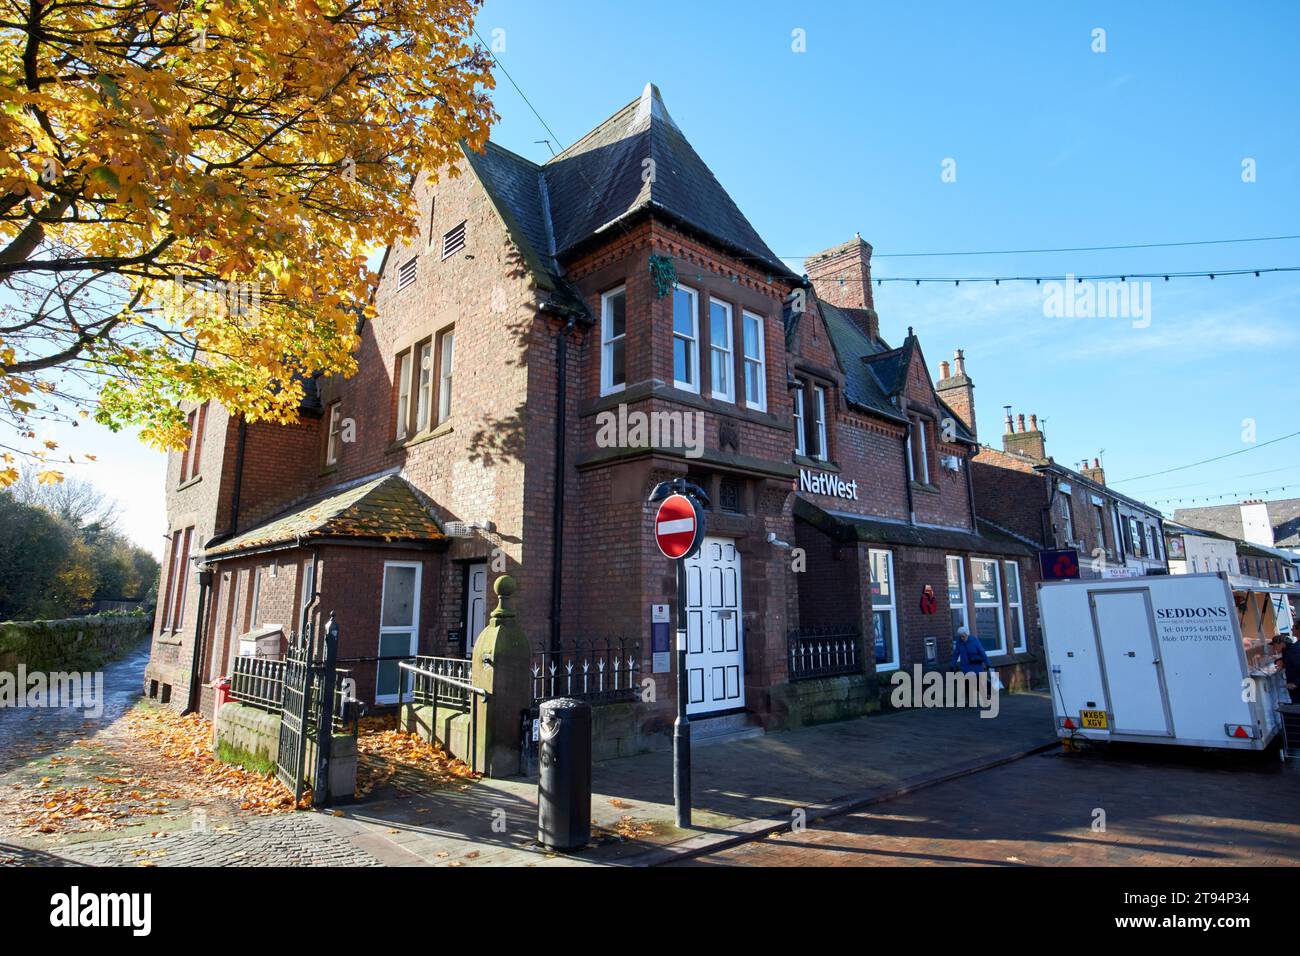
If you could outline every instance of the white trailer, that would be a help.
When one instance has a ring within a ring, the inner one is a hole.
[[[1282,683],[1268,643],[1277,632],[1274,597],[1297,589],[1230,582],[1226,573],[1047,582],[1038,584],[1039,604],[1058,734],[1062,738],[1171,744],[1244,750],[1264,750],[1277,734],[1282,720],[1277,705]]]

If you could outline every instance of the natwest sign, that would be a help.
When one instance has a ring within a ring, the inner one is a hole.
[[[857,500],[858,496],[856,480],[846,481],[834,474],[826,472],[815,472],[805,468],[800,468],[800,491],[805,492],[837,497],[849,500]]]

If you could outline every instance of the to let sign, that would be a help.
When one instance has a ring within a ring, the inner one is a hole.
[[[672,494],[660,504],[655,521],[655,541],[661,552],[667,557],[675,560],[683,558],[693,553],[701,530],[702,519],[693,500],[682,494]]]

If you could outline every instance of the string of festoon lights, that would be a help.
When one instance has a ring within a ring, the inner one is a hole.
[[[1201,495],[1145,500],[1145,504],[1154,505],[1176,504],[1185,503],[1190,504],[1199,502],[1212,503],[1228,499],[1254,498],[1277,492],[1286,492],[1290,486],[1284,485],[1260,489],[1256,489],[1219,494]],[[1296,488],[1300,491],[1300,484],[1293,483]]]

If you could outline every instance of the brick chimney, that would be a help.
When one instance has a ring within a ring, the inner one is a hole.
[[[1039,428],[1036,414],[1030,416],[1030,426],[1026,430],[1025,415],[1020,413],[1017,417],[1018,428],[1014,427],[1009,413],[1006,418],[1006,430],[1003,436],[1003,448],[1005,452],[1024,456],[1040,461],[1046,460],[1044,435]]]
[[[1080,472],[1083,476],[1101,485],[1105,486],[1105,475],[1104,470],[1100,465],[1098,458],[1094,458],[1090,467],[1085,459],[1082,465]]]
[[[817,298],[841,309],[858,310],[851,314],[856,324],[873,339],[879,338],[879,324],[873,300],[870,264],[872,247],[856,233],[854,239],[816,254],[806,259],[804,265],[807,274],[813,283]]]
[[[941,400],[945,402],[973,435],[977,434],[976,429],[973,391],[974,385],[966,373],[963,349],[957,349],[954,354],[951,375],[949,369],[949,363],[945,361],[940,363],[940,378],[936,385],[936,391]]]

